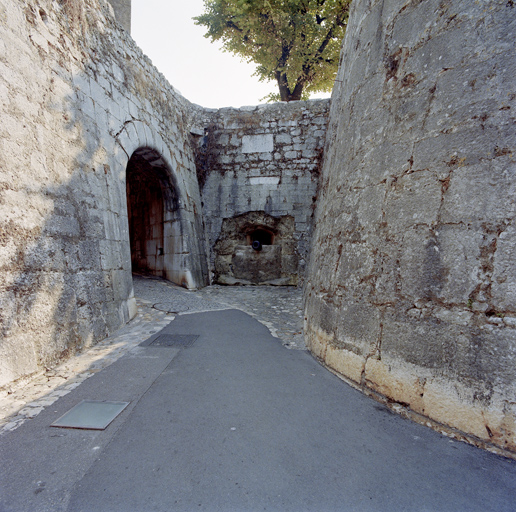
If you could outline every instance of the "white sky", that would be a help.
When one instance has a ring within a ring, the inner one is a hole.
[[[251,63],[242,62],[240,58],[220,50],[220,45],[212,43],[204,37],[205,28],[194,25],[192,18],[204,12],[203,0],[132,0],[132,37],[173,86],[181,92],[188,100],[207,108],[234,107],[259,104],[260,100],[271,92],[277,92],[276,82],[260,83],[253,75],[256,65]]]

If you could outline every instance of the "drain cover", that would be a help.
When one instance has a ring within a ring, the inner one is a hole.
[[[73,428],[80,429],[103,430],[126,408],[129,402],[112,402],[84,400],[75,406],[53,423],[51,425],[52,427]]]
[[[166,347],[186,348],[192,345],[197,339],[200,335],[192,335],[170,334],[163,334],[158,336],[155,340],[150,343],[149,346]]]

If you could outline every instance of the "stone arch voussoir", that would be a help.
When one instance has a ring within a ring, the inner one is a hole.
[[[195,200],[187,190],[187,181],[179,164],[172,155],[171,148],[154,128],[140,121],[130,121],[125,123],[116,138],[117,142],[125,155],[121,162],[126,170],[133,155],[139,155],[148,161],[150,166],[155,168],[156,174],[161,182],[165,204],[164,230],[165,246],[168,242],[168,250],[163,248],[165,259],[162,276],[174,283],[189,289],[205,286],[202,257],[193,245],[193,242],[202,238],[202,233],[198,233],[197,226],[201,223],[195,222],[195,211],[201,211],[200,205],[193,204]],[[128,210],[125,214],[125,222],[128,222]]]

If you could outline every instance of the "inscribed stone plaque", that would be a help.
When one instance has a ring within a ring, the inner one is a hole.
[[[278,185],[280,180],[280,177],[276,176],[264,177],[266,176],[262,176],[260,177],[251,177],[249,178],[251,186],[252,185]]]
[[[273,135],[271,134],[262,134],[260,135],[246,135],[242,137],[242,153],[261,153],[272,152],[274,148]]]

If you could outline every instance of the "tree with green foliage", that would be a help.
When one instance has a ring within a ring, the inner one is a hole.
[[[224,50],[237,54],[249,62],[253,61],[258,64],[256,74],[260,81],[277,80],[280,95],[271,95],[268,99],[275,100],[288,101],[308,98],[310,93],[331,91],[339,62],[340,45],[345,32],[351,0],[205,0],[205,13],[194,18],[196,24],[207,27],[205,37],[222,41]]]

